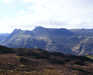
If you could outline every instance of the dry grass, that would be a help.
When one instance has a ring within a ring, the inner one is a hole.
[[[69,62],[68,64],[64,63],[66,64],[57,64],[47,63],[49,62],[45,63],[46,62],[45,59],[37,59],[28,57],[24,58],[28,60],[25,60],[25,63],[26,63],[30,62],[31,64],[24,64],[20,62],[20,58],[21,58],[20,56],[16,56],[16,54],[1,54],[0,57],[0,75],[93,75],[93,63],[88,63],[87,65],[83,65],[81,66],[73,63],[73,64]],[[26,61],[29,60],[31,61]],[[42,61],[42,65],[41,63]],[[44,63],[46,64],[43,64]]]

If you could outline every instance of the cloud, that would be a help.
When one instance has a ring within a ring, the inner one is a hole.
[[[17,0],[2,0],[2,2],[6,4],[10,4],[14,2],[15,1]]]
[[[91,0],[3,0],[4,3],[8,4],[7,6],[7,7],[10,6],[9,4],[12,4],[11,7],[16,7],[12,10],[13,9],[6,10],[9,11],[14,11],[16,12],[12,12],[8,13],[11,15],[7,15],[9,17],[7,18],[4,15],[6,15],[6,14],[3,15],[3,17],[4,19],[1,18],[0,22],[0,26],[1,24],[7,27],[7,30],[10,29],[12,30],[16,28],[29,29],[29,30],[39,25],[41,26],[48,27],[52,27],[56,28],[56,27],[60,28],[58,27],[71,28],[93,28],[93,21],[92,23],[93,15],[93,1]],[[5,10],[4,8],[3,10]],[[12,18],[11,16],[12,14]]]
[[[57,4],[56,0],[50,0],[52,1],[44,0],[30,0],[32,5],[29,5],[26,9],[28,10],[24,12],[28,14],[24,14],[24,16],[20,16],[20,17],[24,17],[25,20],[26,18],[25,22],[26,20],[28,24],[29,22],[27,21],[30,21],[30,25],[31,24],[40,24],[38,25],[42,24],[41,25],[46,23],[47,24],[52,23],[50,24],[54,24],[53,20],[54,21],[56,21],[54,22],[58,24],[59,21],[60,23],[64,21],[66,18],[65,18],[63,13],[66,13],[62,11],[65,9],[63,8],[65,7],[61,4],[63,3],[58,2]],[[50,22],[51,21],[53,22]]]
[[[22,0],[26,3],[28,3],[34,1],[32,0]]]
[[[50,26],[48,25],[53,25],[51,26],[56,25],[56,26],[59,25],[60,27],[64,27],[66,26],[67,28],[67,25],[72,27],[69,28],[73,27],[74,24],[74,27],[78,27],[80,23],[81,24],[83,23],[81,22],[86,22],[87,20],[92,19],[93,16],[92,15],[93,10],[91,10],[93,7],[93,5],[91,5],[91,1],[92,3],[93,1],[84,0],[80,1],[82,0],[69,0],[71,1],[67,0],[24,0],[24,3],[30,3],[32,4],[26,7],[27,11],[27,14],[25,14],[24,19],[28,19],[24,21],[27,21],[27,23],[32,24],[46,25]],[[90,13],[90,17],[89,15]]]

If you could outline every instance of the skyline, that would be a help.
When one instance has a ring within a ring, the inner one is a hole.
[[[17,28],[18,29],[28,30],[32,30],[34,28],[38,26],[41,26],[51,28],[64,28],[71,29],[76,28],[74,29],[83,28],[93,28],[93,21],[92,23],[93,15],[93,9],[92,11],[93,7],[93,0],[0,0],[0,27],[1,25],[0,29],[0,33],[4,33],[8,32],[9,33],[13,31],[13,30]]]

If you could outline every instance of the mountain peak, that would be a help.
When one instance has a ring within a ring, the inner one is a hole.
[[[18,32],[23,30],[20,29],[14,29],[13,33],[14,32]]]
[[[35,28],[34,31],[38,31],[44,30],[48,29],[41,26],[39,26]]]
[[[21,29],[13,29],[15,30],[11,33],[14,34],[18,33],[22,31],[23,32]]]

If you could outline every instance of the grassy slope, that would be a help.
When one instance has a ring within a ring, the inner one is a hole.
[[[89,59],[85,57],[80,57],[68,55],[64,55],[59,53],[50,53],[46,51],[43,51],[39,49],[28,49],[22,48],[24,49],[20,48],[22,49],[16,49],[20,52],[18,52],[16,57],[16,54],[11,53],[9,54],[1,54],[0,57],[0,75],[93,75],[93,64],[92,60]],[[22,53],[21,55],[19,54]]]

